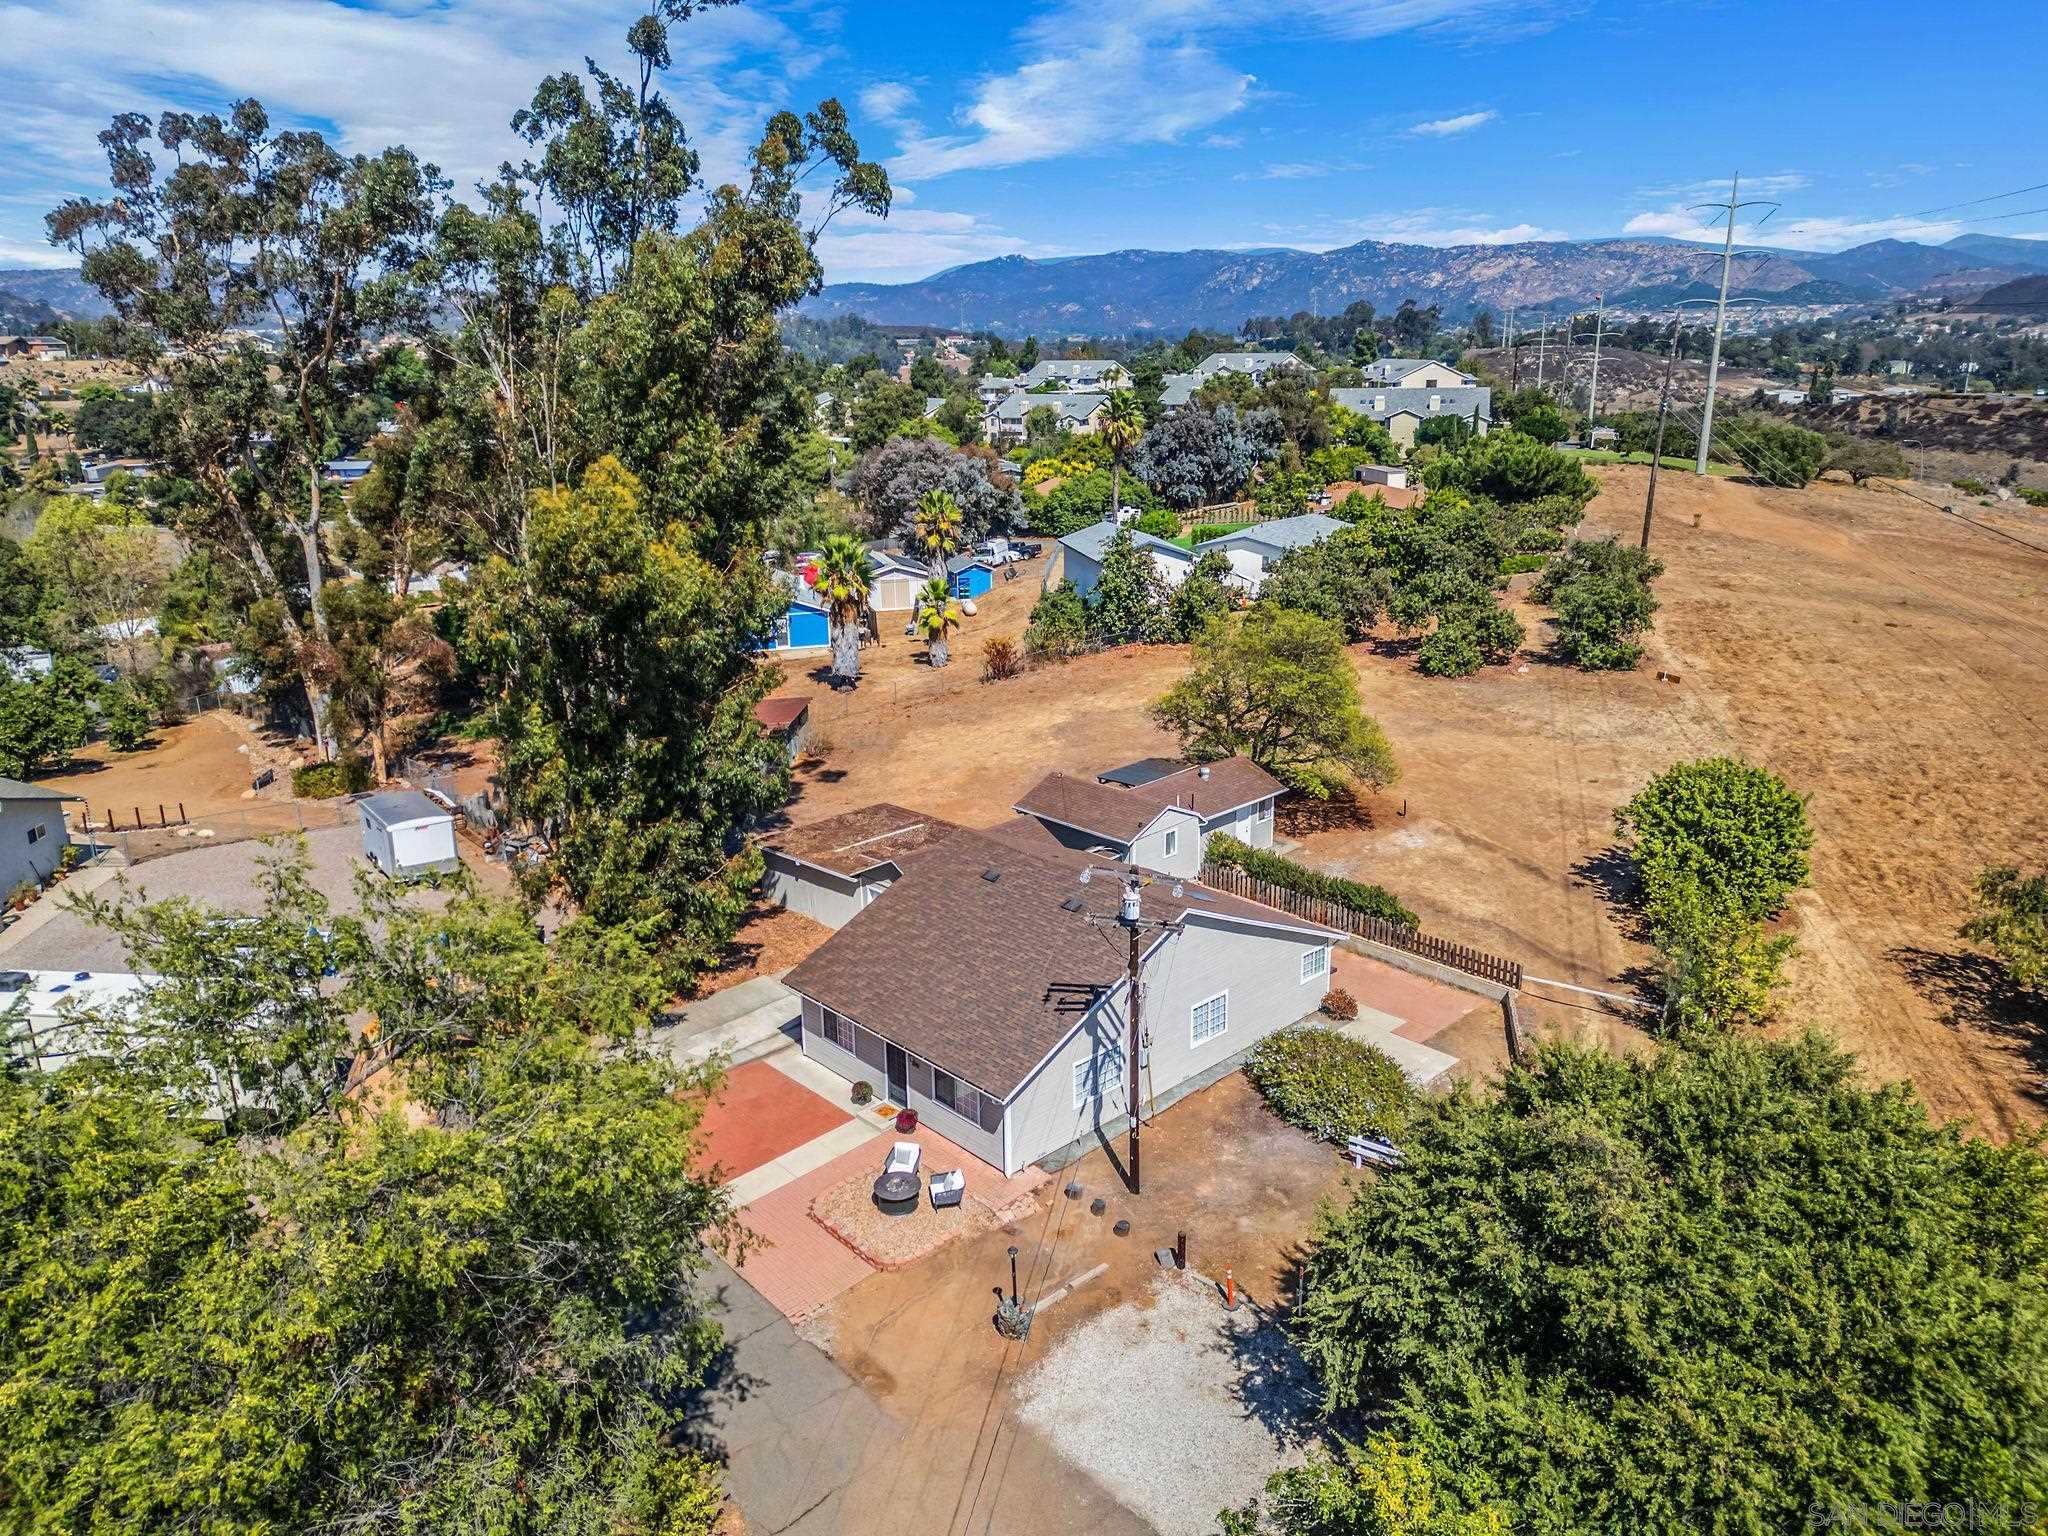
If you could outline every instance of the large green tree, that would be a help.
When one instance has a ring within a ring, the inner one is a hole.
[[[0,1504],[7,1529],[39,1533],[384,1531],[701,1535],[721,1502],[712,1468],[686,1447],[688,1394],[710,1368],[717,1336],[695,1289],[704,1235],[725,1226],[723,1196],[692,1167],[704,1083],[630,1047],[631,1028],[666,990],[659,966],[631,940],[578,925],[545,946],[525,912],[464,897],[440,912],[384,906],[374,927],[326,912],[288,867],[252,921],[185,905],[120,908],[120,927],[161,979],[134,1017],[78,1020],[88,1051],[59,1070],[0,1078]],[[239,1095],[217,1131],[195,1119],[227,1084]],[[353,1055],[353,1092],[335,1068]]]
[[[1335,623],[1290,610],[1260,605],[1243,614],[1213,617],[1194,645],[1191,669],[1152,709],[1157,723],[1178,735],[1184,754],[1201,762],[1241,754],[1301,791],[1321,797],[1346,780],[1380,789],[1398,778],[1392,750],[1379,725],[1364,713],[1342,631]]]
[[[1903,1502],[2042,1506],[2048,1490],[2048,1171],[2033,1145],[1995,1146],[1933,1125],[1907,1086],[1866,1087],[1850,1058],[1822,1040],[1722,1036],[1641,1059],[1555,1046],[1484,1097],[1460,1091],[1408,1129],[1401,1172],[1370,1183],[1323,1221],[1311,1245],[1298,1336],[1332,1410],[1359,1410],[1421,1453],[1462,1504],[1500,1501],[1518,1533],[1638,1536],[1797,1531]]]

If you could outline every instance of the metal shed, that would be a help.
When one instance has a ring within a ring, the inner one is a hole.
[[[365,856],[391,879],[411,879],[433,872],[449,872],[458,867],[453,814],[416,790],[375,793],[358,801]]]

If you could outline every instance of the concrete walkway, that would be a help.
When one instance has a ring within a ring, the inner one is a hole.
[[[787,970],[751,979],[689,1005],[672,1019],[649,1031],[649,1044],[681,1067],[698,1064],[723,1051],[732,1063],[758,1059],[794,1043],[801,1007],[798,996],[782,983]]]
[[[43,892],[37,900],[0,929],[0,953],[4,953],[61,916],[67,916],[62,899],[67,894],[85,894],[111,883],[127,870],[127,861],[114,851],[107,850],[73,870],[61,883]],[[61,966],[45,968],[67,969]]]
[[[800,1337],[792,1324],[716,1254],[709,1256],[710,1314],[724,1329],[725,1345],[720,1367],[698,1397],[702,1416],[693,1415],[692,1439],[699,1449],[723,1461],[726,1488],[745,1517],[750,1536],[829,1536],[846,1528],[842,1503],[864,1456],[880,1434],[895,1435],[894,1423],[873,1398],[826,1354]]]

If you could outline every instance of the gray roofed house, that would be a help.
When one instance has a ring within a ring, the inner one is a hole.
[[[1123,365],[1112,359],[1042,359],[1014,382],[1028,390],[1054,380],[1072,389],[1093,392],[1104,392],[1129,386],[1130,375]]]
[[[1170,413],[1189,404],[1194,393],[1205,380],[1197,373],[1176,373],[1163,376],[1159,407],[1164,412]]]
[[[1269,373],[1289,369],[1305,369],[1306,365],[1295,353],[1286,351],[1216,352],[1203,359],[1193,370],[1197,380],[1202,381],[1224,372],[1244,373],[1260,381]]]
[[[945,404],[945,396],[926,396],[922,414],[924,419],[932,419]]]
[[[1347,388],[1330,390],[1330,401],[1381,423],[1400,447],[1412,446],[1419,423],[1440,416],[1456,416],[1476,421],[1482,435],[1491,428],[1491,389],[1484,387],[1449,386],[1437,389],[1400,387]]]
[[[1268,567],[1292,550],[1310,546],[1345,530],[1350,525],[1321,513],[1312,512],[1253,525],[1201,543],[1193,550],[1197,558],[1214,551],[1223,554],[1231,564],[1230,581],[1257,596]]]
[[[1092,592],[1099,577],[1103,558],[1118,526],[1106,519],[1060,538],[1063,577],[1072,582],[1084,598]],[[1150,554],[1156,571],[1170,585],[1177,586],[1193,568],[1194,556],[1192,552],[1168,541],[1134,530],[1129,530],[1134,546]]]
[[[1060,429],[1080,435],[1091,435],[1096,429],[1096,416],[1109,398],[1106,393],[1084,391],[1033,393],[1019,388],[994,404],[985,414],[985,433],[992,441],[1000,439],[1021,439],[1025,434],[1025,423],[1031,411],[1040,407],[1049,407],[1058,415]]]

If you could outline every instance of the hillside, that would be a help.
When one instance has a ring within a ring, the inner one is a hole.
[[[879,323],[947,325],[1019,335],[1177,333],[1194,326],[1233,329],[1253,314],[1333,313],[1360,299],[1390,311],[1406,300],[1440,305],[1447,319],[1462,319],[1478,307],[1561,310],[1589,305],[1603,293],[1610,304],[1651,306],[1711,292],[1719,277],[1719,251],[1669,240],[1612,239],[1434,247],[1367,241],[1321,254],[1292,250],[1162,252],[1136,249],[1086,256],[1036,260],[1013,256],[956,267],[915,283],[832,283],[802,307],[815,316],[855,314]],[[1958,284],[1973,293],[2020,272],[1988,266],[1981,250],[1880,241],[1839,253],[1782,252],[1738,275],[1738,292],[1784,303],[1835,303],[1876,300]]]
[[[24,317],[39,316],[35,323],[46,325],[58,319],[98,319],[111,313],[111,308],[97,292],[86,285],[76,269],[56,268],[0,269],[0,316],[9,313]],[[17,324],[10,322],[0,328],[12,332]],[[19,329],[31,328],[28,323],[21,323]]]

